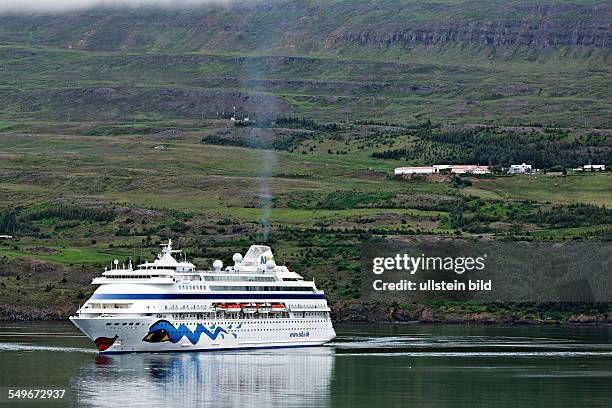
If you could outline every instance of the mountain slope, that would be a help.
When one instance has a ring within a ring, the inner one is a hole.
[[[606,2],[541,0],[536,2],[511,1],[474,1],[356,0],[314,1],[278,0],[176,8],[100,8],[60,13],[0,14],[0,68],[4,79],[0,85],[0,120],[129,120],[216,117],[235,108],[240,114],[252,117],[307,116],[327,121],[356,120],[425,121],[506,124],[538,123],[550,126],[610,127],[612,6]],[[96,97],[111,94],[117,98]]]
[[[542,1],[536,2],[478,1],[405,1],[388,0],[366,1],[308,1],[285,0],[279,1],[235,3],[175,9],[156,8],[140,9],[97,9],[61,14],[11,15],[0,19],[1,41],[22,43],[25,38],[30,45],[46,45],[99,51],[138,50],[174,52],[215,51],[252,51],[326,53],[340,50],[347,45],[361,45],[380,49],[391,46],[415,47],[421,45],[442,46],[456,44],[493,47],[500,46],[527,46],[541,49],[554,46],[570,46],[604,48],[610,47],[612,35],[611,19],[612,6],[603,2],[581,2]]]

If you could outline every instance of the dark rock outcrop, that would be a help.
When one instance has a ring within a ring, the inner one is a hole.
[[[256,118],[266,119],[291,114],[289,104],[281,98],[270,95],[235,91],[213,90],[192,90],[146,87],[96,87],[47,91],[21,91],[12,95],[11,99],[25,110],[33,111],[50,109],[67,112],[78,110],[80,120],[100,117],[100,112],[105,112],[106,118],[121,118],[140,113],[145,114],[165,114],[171,111],[175,116],[196,118],[205,117],[214,118],[218,115],[227,114],[233,111],[233,106],[238,111]]]
[[[300,0],[281,0],[272,2],[241,2],[238,10],[232,10],[230,5],[207,3],[198,6],[148,10],[112,8],[108,7],[67,13],[0,16],[0,42],[11,43],[16,38],[27,37],[32,44],[99,51],[148,50],[198,51],[277,50],[306,50],[313,51],[350,44],[384,47],[397,44],[410,47],[418,45],[441,46],[452,44],[486,46],[524,46],[542,48],[554,46],[610,47],[612,35],[610,18],[612,7],[609,3],[590,3],[555,1],[533,2],[484,1],[452,2],[379,0],[375,1],[357,0],[330,2],[304,2]]]

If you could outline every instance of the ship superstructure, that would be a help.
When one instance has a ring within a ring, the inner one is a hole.
[[[313,281],[306,281],[298,274],[275,264],[271,248],[261,245],[252,245],[244,257],[237,252],[233,257],[234,265],[224,268],[220,260],[214,261],[212,270],[199,270],[174,248],[170,239],[155,260],[132,267],[131,263],[126,267],[119,267],[117,261],[99,277],[95,278],[91,283],[99,286],[92,296],[70,319],[83,332],[92,339],[101,353],[151,351],[215,350],[241,348],[311,346],[324,344],[335,337],[324,292],[317,289]]]

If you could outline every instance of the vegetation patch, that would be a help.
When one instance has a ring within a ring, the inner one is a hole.
[[[480,127],[469,129],[442,129],[422,127],[414,135],[418,141],[406,147],[375,151],[371,154],[373,158],[392,160],[408,160],[426,164],[461,164],[472,163],[502,167],[507,167],[511,164],[530,163],[536,168],[563,171],[567,168],[572,168],[591,163],[610,165],[612,161],[612,140],[609,136],[591,132],[583,133],[560,129],[514,130],[510,131],[504,128]]]

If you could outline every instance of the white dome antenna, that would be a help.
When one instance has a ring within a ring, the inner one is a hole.
[[[220,260],[215,260],[213,263],[213,268],[216,272],[220,272],[220,271],[223,266],[223,262]]]
[[[266,270],[271,271],[272,271],[276,268],[276,264],[274,260],[272,259],[271,259],[267,261],[266,266]]]
[[[232,259],[236,266],[242,262],[243,256],[239,253],[234,253]]]

